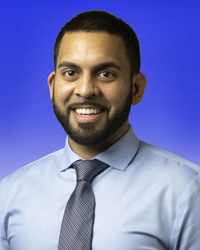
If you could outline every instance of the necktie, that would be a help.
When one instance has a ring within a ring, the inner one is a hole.
[[[59,241],[58,250],[91,250],[92,242],[93,227],[94,217],[95,203],[95,199],[91,184],[92,180],[99,174],[105,170],[109,166],[104,163],[98,160],[82,160],[74,163],[73,166],[75,168],[77,176],[77,182],[76,187],[68,201],[64,214],[61,228]]]

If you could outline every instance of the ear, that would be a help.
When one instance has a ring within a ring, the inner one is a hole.
[[[147,83],[147,81],[145,75],[142,73],[138,73],[134,75],[132,80],[133,88],[133,94],[132,103],[133,105],[137,105],[142,99]]]
[[[47,80],[50,92],[50,97],[52,101],[53,93],[54,86],[55,80],[55,71],[54,71],[48,76],[48,80]]]

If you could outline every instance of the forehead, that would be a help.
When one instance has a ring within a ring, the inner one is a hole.
[[[117,35],[113,35],[106,32],[88,32],[80,31],[78,32],[66,33],[63,37],[61,41],[59,52],[57,60],[58,63],[64,60],[73,60],[82,62],[83,61],[90,63],[98,61],[113,61],[127,65],[129,65],[128,58],[127,59],[123,38]]]

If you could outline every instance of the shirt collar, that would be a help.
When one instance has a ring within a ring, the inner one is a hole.
[[[139,142],[131,126],[129,126],[129,128],[126,134],[122,136],[119,140],[104,151],[94,157],[93,159],[97,159],[107,164],[111,167],[120,170],[124,171],[133,159],[137,153],[139,146]],[[60,171],[64,171],[70,167],[75,161],[82,159],[80,156],[73,152],[69,145],[68,140],[66,137],[66,141],[64,150],[65,164],[61,166],[60,167]]]

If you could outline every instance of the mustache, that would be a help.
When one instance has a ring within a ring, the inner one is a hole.
[[[83,102],[79,102],[73,103],[68,105],[67,109],[69,110],[73,109],[80,108],[83,106],[83,107],[87,106],[91,106],[102,110],[108,110],[110,109],[106,106],[96,102],[89,101],[85,101]]]

